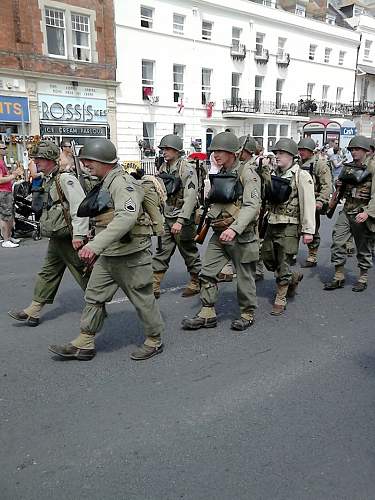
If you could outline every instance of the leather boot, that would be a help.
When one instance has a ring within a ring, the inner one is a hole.
[[[289,284],[277,284],[277,291],[275,301],[272,309],[271,314],[272,315],[278,316],[284,313],[286,306],[286,298],[289,286]]]
[[[286,297],[291,298],[295,296],[299,283],[301,282],[303,278],[303,274],[298,272],[293,272],[292,275],[292,279],[287,291]]]
[[[200,286],[198,274],[196,273],[191,273],[191,279],[189,283],[186,286],[182,293],[182,297],[190,297],[194,295],[199,294],[200,290]]]
[[[301,267],[304,268],[308,268],[317,266],[317,257],[318,249],[316,248],[309,248],[308,251],[308,256],[305,262]]]
[[[153,275],[153,292],[156,299],[158,299],[160,298],[161,290],[160,291],[161,282],[165,274],[165,271],[160,271],[162,272],[154,272]]]
[[[323,289],[326,290],[333,290],[337,289],[342,288],[344,287],[345,281],[344,266],[342,265],[338,265],[340,266],[335,266],[335,274],[331,282],[329,282],[325,284]]]
[[[360,275],[357,281],[352,288],[352,291],[356,292],[360,292],[364,291],[367,287],[368,279],[368,271],[366,270],[360,269]]]
[[[217,322],[216,313],[214,306],[203,306],[197,316],[193,318],[187,318],[183,319],[182,324],[182,328],[185,330],[197,330],[201,328],[213,328],[217,326]]]

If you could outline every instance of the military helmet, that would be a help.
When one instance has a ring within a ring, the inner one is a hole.
[[[116,148],[113,143],[109,140],[105,138],[99,138],[97,139],[92,139],[86,144],[82,148],[79,153],[79,157],[82,161],[82,159],[92,160],[107,164],[116,164],[118,161]]]
[[[241,146],[245,150],[249,152],[250,153],[255,153],[255,152],[257,148],[257,142],[253,137],[249,136],[242,136],[239,138],[239,142]],[[246,144],[244,146],[243,145],[244,143],[246,140]]]
[[[30,148],[29,155],[32,158],[38,158],[50,160],[55,161],[59,158],[60,154],[59,148],[54,142],[47,140],[43,140],[35,144]]]
[[[236,153],[240,148],[240,143],[238,138],[231,132],[221,132],[214,136],[210,145],[209,150],[212,151],[224,151],[232,153]]]
[[[181,151],[183,150],[183,143],[182,139],[178,136],[174,134],[168,134],[162,138],[158,147],[161,149],[166,148],[171,148],[176,150],[180,152]]]
[[[297,146],[298,146],[298,149],[304,149],[314,152],[316,148],[316,144],[314,140],[310,137],[303,137],[299,142]]]
[[[63,139],[60,144],[60,146],[61,148],[66,147],[71,147],[71,142],[67,139]]]
[[[287,138],[281,138],[280,140],[276,142],[274,146],[270,150],[274,152],[281,151],[286,152],[293,156],[297,156],[298,154],[298,148],[296,143],[294,140]]]
[[[355,135],[350,141],[347,147],[348,150],[355,148],[360,148],[370,152],[371,149],[371,140],[368,138],[362,135]]]

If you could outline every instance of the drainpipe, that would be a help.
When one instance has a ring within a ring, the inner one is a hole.
[[[355,69],[355,74],[353,91],[352,104],[353,110],[354,108],[355,98],[356,88],[357,78],[358,66],[359,54],[361,43],[362,38],[362,34],[361,32],[360,37],[359,44],[357,48],[356,64]]]

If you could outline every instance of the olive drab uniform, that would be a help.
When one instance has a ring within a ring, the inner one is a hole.
[[[55,170],[49,175],[44,178],[42,187],[43,205],[42,214],[40,220],[42,236],[49,237],[47,253],[42,268],[38,274],[34,289],[33,300],[30,305],[22,311],[9,311],[10,315],[15,319],[28,322],[29,326],[36,326],[39,322],[40,313],[44,304],[53,302],[66,268],[68,268],[74,278],[81,288],[85,291],[90,274],[85,272],[85,266],[72,246],[72,240],[83,240],[89,232],[89,218],[77,218],[77,210],[85,195],[77,178],[69,173],[59,173],[57,165]],[[66,208],[69,219],[69,227],[64,214],[62,202]]]
[[[85,295],[86,304],[82,313],[80,325],[81,335],[70,344],[77,348],[86,349],[94,349],[94,336],[101,329],[106,316],[105,303],[110,301],[119,287],[123,290],[135,308],[144,328],[146,338],[145,345],[152,347],[161,347],[161,335],[164,325],[152,291],[152,259],[150,249],[151,245],[152,225],[149,215],[143,210],[144,190],[139,182],[124,172],[121,166],[116,166],[104,177],[98,192],[105,207],[94,217],[95,237],[86,246],[99,256],[94,265]]]
[[[232,329],[242,330],[241,321],[252,323],[254,312],[257,306],[255,281],[256,263],[259,257],[259,244],[256,230],[261,200],[261,188],[260,179],[251,161],[241,164],[237,159],[232,168],[227,170],[223,168],[219,173],[210,177],[212,187],[210,193],[210,207],[208,216],[213,233],[209,241],[204,257],[202,270],[200,275],[201,283],[200,295],[202,306],[196,318],[186,319],[182,322],[183,329],[193,329],[204,327],[216,326],[216,319],[215,304],[218,298],[218,292],[217,277],[223,266],[231,260],[235,267],[237,275],[237,297],[240,310],[241,318],[232,322]],[[216,190],[215,185],[216,177],[220,177],[224,183],[230,182],[233,177],[240,188],[232,201],[224,203],[216,201]],[[226,243],[219,240],[220,234],[228,228],[235,230],[236,236],[233,241]]]
[[[319,232],[320,226],[320,218],[324,213],[332,193],[332,176],[329,164],[325,159],[314,156],[301,164],[301,169],[307,171],[312,177],[314,183],[315,199],[317,204],[319,202],[323,205],[321,210],[316,209],[315,218],[315,231],[312,243],[308,243],[308,255],[306,263],[303,267],[311,267],[316,266],[318,249],[320,245],[320,236]]]
[[[191,276],[191,281],[186,290],[186,296],[190,295],[188,289],[191,289],[192,294],[199,292],[198,275],[201,269],[201,262],[199,252],[195,242],[196,230],[194,217],[198,196],[198,181],[195,167],[184,159],[180,158],[171,163],[164,162],[161,166],[159,172],[159,178],[163,179],[167,193],[167,198],[164,213],[165,220],[164,227],[164,233],[161,237],[161,248],[153,255],[154,291],[157,298],[160,294],[160,283],[169,266],[170,260],[177,246],[185,262],[187,269]],[[176,222],[182,224],[182,231],[178,234],[172,234],[171,229]]]
[[[288,181],[291,189],[289,196],[285,202],[279,203],[268,202],[267,206],[268,212],[268,224],[262,248],[262,258],[267,269],[276,273],[277,293],[272,314],[281,314],[285,307],[288,290],[290,296],[294,295],[294,289],[302,277],[299,273],[292,272],[291,267],[295,256],[298,252],[299,241],[301,233],[315,234],[315,201],[313,181],[310,174],[300,168],[298,163],[294,163],[290,168],[285,171],[277,168],[271,176],[272,182],[274,182],[274,176]]]
[[[336,271],[335,277],[343,286],[345,277],[344,271],[347,255],[345,244],[352,235],[353,235],[357,251],[357,259],[359,270],[359,276],[358,283],[353,287],[353,291],[361,291],[367,286],[368,276],[368,271],[372,266],[372,251],[375,234],[375,183],[374,179],[375,169],[375,162],[367,159],[362,166],[357,166],[353,163],[345,164],[339,178],[343,185],[344,190],[343,195],[345,202],[342,210],[339,214],[333,229],[331,251],[331,261],[335,266]],[[364,223],[358,223],[355,221],[356,215],[364,211],[370,216]],[[334,289],[326,285],[324,289]],[[337,286],[334,288],[339,288],[342,286]]]

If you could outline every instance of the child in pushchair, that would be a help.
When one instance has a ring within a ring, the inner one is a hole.
[[[34,240],[41,240],[40,225],[37,219],[38,218],[36,213],[32,206],[31,193],[30,184],[26,181],[21,180],[14,183],[13,188],[14,207],[15,217],[15,233],[21,237],[26,237],[31,235]]]

